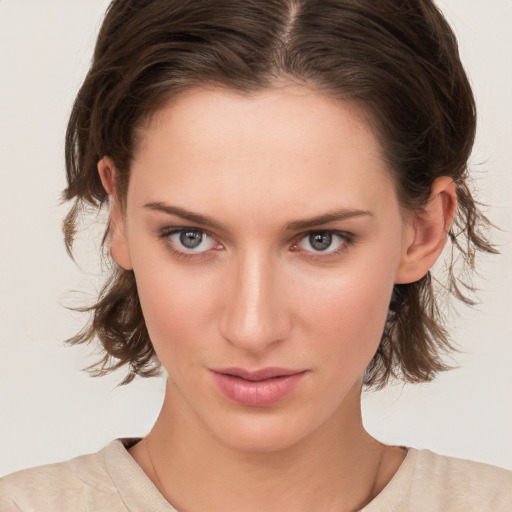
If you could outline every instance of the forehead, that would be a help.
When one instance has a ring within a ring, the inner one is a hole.
[[[253,207],[269,203],[292,207],[298,196],[316,201],[323,200],[344,207],[362,207],[361,202],[372,201],[382,194],[382,186],[390,186],[390,177],[381,154],[381,148],[362,110],[353,104],[333,99],[309,88],[293,85],[284,85],[248,95],[220,89],[194,89],[180,95],[158,112],[145,127],[133,162],[130,188],[139,201],[154,201],[156,194],[174,199],[180,195],[188,201],[200,200],[213,208],[216,202],[242,206],[251,203]]]
[[[290,149],[304,153],[321,146],[363,145],[376,156],[380,158],[380,147],[375,138],[365,110],[354,102],[337,100],[309,87],[283,83],[261,91],[246,93],[220,88],[194,88],[178,94],[162,108],[155,113],[141,131],[141,150],[150,143],[157,141],[158,134],[167,138],[171,137],[178,143],[188,142],[196,145],[196,149],[210,149],[232,145],[238,147],[241,142],[248,152],[252,143],[269,150],[271,141],[281,152]]]

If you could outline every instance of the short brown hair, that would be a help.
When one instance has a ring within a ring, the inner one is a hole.
[[[281,78],[301,83],[331,96],[361,104],[374,124],[397,189],[399,200],[406,209],[421,210],[437,177],[450,176],[457,185],[458,209],[450,234],[452,251],[459,251],[468,269],[473,270],[477,251],[496,252],[484,233],[489,224],[473,199],[468,186],[468,159],[473,145],[476,123],[474,97],[459,57],[456,39],[445,18],[430,0],[117,0],[110,4],[97,40],[92,66],[74,102],[66,138],[67,187],[63,196],[74,203],[63,225],[67,246],[70,254],[79,214],[88,204],[101,209],[107,198],[97,172],[97,162],[107,154],[115,163],[121,206],[125,201],[131,162],[137,146],[138,129],[160,108],[181,91],[197,86],[211,85],[245,93],[265,89]],[[430,381],[436,373],[447,368],[441,357],[451,347],[434,292],[433,279],[430,272],[417,282],[395,286],[381,343],[366,372],[365,384],[381,387],[393,376],[411,382]],[[141,310],[133,272],[116,267],[94,306],[83,309],[92,312],[91,322],[69,342],[82,343],[98,338],[104,348],[103,358],[89,369],[97,375],[127,364],[130,369],[124,384],[137,375],[148,376],[156,374],[158,365]],[[450,264],[445,289],[466,303],[471,303],[472,285],[461,282]]]

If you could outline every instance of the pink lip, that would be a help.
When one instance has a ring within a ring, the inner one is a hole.
[[[303,370],[292,370],[274,367],[269,367],[254,371],[246,370],[242,368],[223,368],[211,370],[214,380],[221,392],[228,398],[235,402],[245,406],[256,407],[264,407],[273,405],[290,393],[295,389],[306,372]]]

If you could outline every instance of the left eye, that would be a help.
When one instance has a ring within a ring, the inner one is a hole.
[[[193,229],[189,228],[176,230],[164,235],[179,251],[185,249],[185,252],[193,252],[200,253],[205,252],[215,247],[215,241],[203,231],[199,229]]]
[[[313,232],[304,237],[298,244],[301,249],[319,253],[328,253],[335,252],[344,246],[347,241],[346,238],[339,234],[330,232]]]

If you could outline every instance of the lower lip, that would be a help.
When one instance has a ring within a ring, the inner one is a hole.
[[[258,381],[250,381],[242,378],[216,372],[212,372],[214,380],[222,393],[229,399],[241,405],[252,407],[267,407],[275,404],[295,389],[306,372],[301,372],[296,374],[271,378]]]

